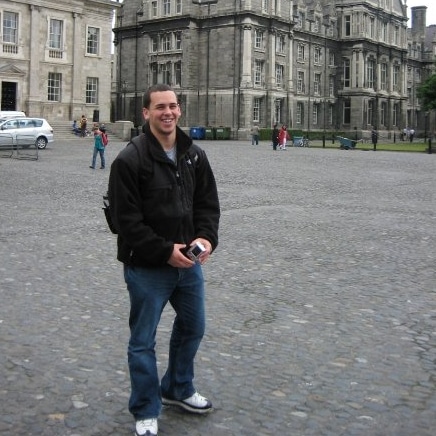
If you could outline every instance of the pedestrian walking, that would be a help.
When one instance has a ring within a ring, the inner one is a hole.
[[[376,148],[378,140],[378,134],[377,130],[373,129],[371,132],[371,140],[373,145],[373,149],[376,150]]]
[[[100,169],[104,169],[105,167],[105,158],[104,154],[105,150],[105,146],[103,140],[103,134],[97,125],[93,127],[94,141],[94,147],[93,152],[92,163],[90,167],[91,169],[95,169],[97,155],[99,154],[101,163]]]
[[[286,125],[282,125],[281,129],[280,129],[278,137],[279,139],[279,148],[282,150],[286,150],[287,141],[290,139],[290,136],[287,130],[287,126]]]
[[[272,144],[273,150],[277,150],[277,147],[279,143],[279,132],[278,125],[276,122],[273,127],[271,141],[272,139]]]
[[[82,115],[80,122],[80,124],[81,136],[84,137],[86,136],[87,126],[87,117],[86,119],[85,115]]]
[[[118,260],[124,264],[124,276],[130,298],[128,361],[131,383],[129,410],[135,418],[135,436],[155,436],[158,432],[158,421],[162,404],[178,406],[190,412],[202,414],[212,411],[212,402],[199,394],[194,385],[194,360],[205,330],[205,295],[202,267],[218,244],[218,232],[220,209],[215,178],[205,152],[192,141],[177,125],[181,113],[176,94],[170,86],[161,84],[153,86],[145,93],[143,115],[146,122],[142,134],[121,151],[111,166],[108,192],[113,223],[118,232]],[[163,309],[169,301],[176,314],[170,339],[168,367],[159,383],[155,352],[156,331]],[[188,248],[194,248],[197,256],[187,253]]]
[[[410,143],[412,143],[415,135],[415,131],[412,127],[412,129],[410,129],[409,133],[409,137]]]
[[[251,129],[252,145],[258,145],[259,141],[259,126],[256,124],[254,124]]]

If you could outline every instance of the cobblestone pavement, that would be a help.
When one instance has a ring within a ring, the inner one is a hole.
[[[252,147],[249,142],[200,141],[214,166],[222,203],[220,246],[205,268],[207,284],[208,327],[197,361],[196,380],[199,391],[214,400],[215,412],[207,416],[195,416],[167,407],[160,418],[160,435],[220,436],[225,435],[376,435],[385,436],[434,435],[436,430],[436,280],[435,268],[436,226],[436,163],[434,155],[296,148],[274,152],[266,143]],[[101,195],[105,191],[109,170],[90,170],[92,141],[57,141],[41,152],[38,161],[0,159],[0,434],[57,436],[132,435],[134,422],[127,409],[129,380],[126,360],[128,297],[115,254],[115,240],[106,227],[101,209]],[[173,314],[166,308],[159,330],[157,352],[161,373],[165,368],[169,332]],[[112,142],[107,149],[108,164],[125,144]]]

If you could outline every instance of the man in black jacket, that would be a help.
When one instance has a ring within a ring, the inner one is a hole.
[[[220,210],[215,178],[205,153],[177,126],[181,113],[175,92],[168,85],[155,85],[145,93],[143,113],[146,123],[143,134],[122,150],[112,164],[109,181],[109,196],[112,220],[118,232],[118,260],[124,264],[124,275],[131,302],[129,322],[131,334],[128,347],[128,360],[131,382],[129,409],[136,421],[136,435],[158,435],[158,420],[162,405],[176,405],[194,413],[206,413],[212,410],[211,402],[197,392],[193,384],[194,370],[194,359],[205,330],[204,285],[201,265],[206,262],[217,245]],[[163,310],[169,300],[176,313],[170,341],[168,368],[159,384],[155,353],[156,330]],[[197,258],[189,257],[187,251],[191,247],[196,247],[200,253]]]

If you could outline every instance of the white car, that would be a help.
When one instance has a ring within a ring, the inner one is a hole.
[[[10,146],[27,148],[33,145],[40,149],[45,149],[48,143],[53,142],[54,138],[53,129],[47,121],[42,118],[22,117],[20,118],[12,118],[0,121],[0,146]]]

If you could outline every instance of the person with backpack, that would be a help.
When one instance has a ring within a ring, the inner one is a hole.
[[[102,142],[105,148],[108,145],[109,141],[108,136],[106,130],[106,128],[104,124],[101,124],[100,126],[100,130],[102,134]]]
[[[205,331],[205,293],[202,267],[217,247],[220,209],[215,178],[205,152],[192,141],[177,125],[181,113],[176,94],[170,86],[161,84],[150,87],[144,95],[143,115],[146,122],[141,135],[135,138],[120,152],[111,165],[108,189],[111,220],[117,232],[117,257],[124,267],[124,277],[130,298],[128,361],[131,384],[129,409],[135,420],[135,435],[140,436],[154,436],[158,434],[158,419],[163,405],[177,406],[193,413],[203,414],[212,411],[212,402],[199,393],[194,385],[194,359]],[[155,352],[156,331],[164,308],[169,301],[176,314],[170,340],[168,365],[163,377],[159,381]],[[196,256],[188,253],[191,247],[197,251]]]
[[[100,169],[104,169],[105,167],[105,158],[104,154],[105,150],[105,146],[103,140],[103,132],[100,130],[98,125],[94,125],[93,129],[94,137],[94,147],[93,152],[92,163],[90,167],[91,169],[95,169],[97,155],[99,154],[100,156],[101,164]]]

